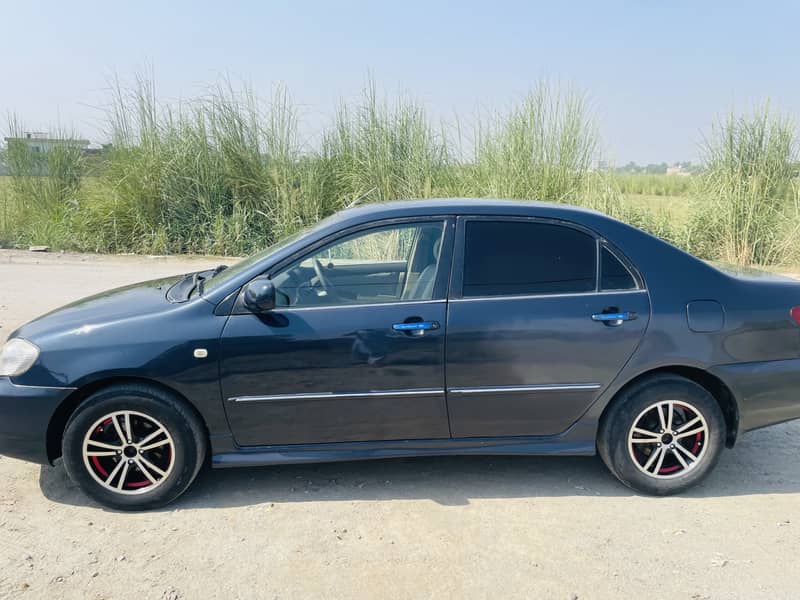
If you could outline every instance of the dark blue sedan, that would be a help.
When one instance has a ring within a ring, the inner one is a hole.
[[[125,287],[83,300],[36,319],[13,333],[0,354],[0,454],[50,464],[61,455],[70,477],[98,502],[121,509],[145,509],[168,503],[186,490],[207,458],[214,467],[224,467],[447,454],[600,454],[612,473],[628,486],[651,495],[680,492],[702,480],[742,432],[800,417],[800,284],[787,280],[746,278],[717,269],[648,234],[596,212],[554,204],[450,199],[380,204],[348,210],[233,266]]]

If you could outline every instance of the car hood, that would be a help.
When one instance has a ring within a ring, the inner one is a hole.
[[[186,275],[176,276],[143,282],[109,290],[77,301],[47,313],[22,326],[10,336],[27,338],[35,343],[37,339],[52,333],[61,333],[83,328],[88,332],[94,327],[163,311],[175,306],[167,300],[166,293],[168,288]]]

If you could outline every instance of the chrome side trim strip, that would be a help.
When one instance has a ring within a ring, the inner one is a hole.
[[[35,385],[23,384],[19,384],[9,381],[10,385],[16,388],[37,389],[50,390],[54,390],[71,391],[79,389],[74,387],[48,386]],[[5,377],[9,380],[11,378]]]
[[[517,386],[473,387],[458,387],[448,388],[447,392],[451,394],[474,394],[507,393],[541,392],[554,391],[568,391],[595,390],[600,388],[602,384],[594,383],[579,383],[577,384],[548,384]]]
[[[327,392],[319,393],[283,394],[256,396],[249,396],[231,397],[227,401],[236,402],[251,402],[274,401],[299,400],[332,399],[357,398],[384,397],[444,395],[444,389],[438,388],[421,388],[419,389],[374,391],[366,392],[338,393]]]
[[[606,291],[596,291],[594,290],[585,292],[565,293],[543,294],[511,295],[483,296],[455,298],[451,298],[448,302],[455,303],[481,301],[508,300],[518,300],[548,298],[601,296],[627,294],[635,294],[646,293],[647,289],[634,289],[632,290]]]
[[[407,390],[391,390],[362,392],[340,393],[327,392],[323,393],[281,394],[255,396],[248,396],[232,397],[227,400],[233,402],[252,402],[298,400],[333,399],[383,397],[418,396],[443,395],[446,390],[435,388],[422,388]],[[520,386],[468,387],[458,387],[448,388],[447,392],[453,394],[523,393],[530,392],[565,391],[595,390],[600,388],[602,384],[594,383],[581,383],[579,384],[547,384]]]

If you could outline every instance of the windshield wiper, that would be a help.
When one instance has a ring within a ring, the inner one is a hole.
[[[192,281],[191,285],[187,291],[186,296],[188,298],[190,298],[193,292],[197,289],[200,284],[205,278],[201,276],[200,272],[197,272],[192,275]]]
[[[191,297],[195,290],[202,295],[204,281],[212,278],[229,267],[226,265],[219,265],[212,270],[208,275],[204,275],[209,271],[203,271],[194,273],[192,277],[192,282],[186,294],[187,299]]]
[[[212,278],[229,267],[226,265],[220,265],[214,268],[185,275],[168,289],[166,296],[170,302],[184,302],[191,298],[192,294],[196,292],[203,293],[203,282],[208,279]]]

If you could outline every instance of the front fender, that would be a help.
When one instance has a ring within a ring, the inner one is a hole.
[[[55,330],[31,341],[41,348],[40,357],[31,369],[12,381],[18,385],[73,388],[78,390],[96,387],[99,382],[131,378],[154,381],[180,394],[196,408],[205,421],[211,435],[229,432],[222,405],[219,384],[219,338],[227,317],[213,315],[214,305],[199,299],[183,305],[169,305],[164,311],[103,324],[89,324],[60,331]],[[195,349],[205,349],[200,358],[195,356]]]

